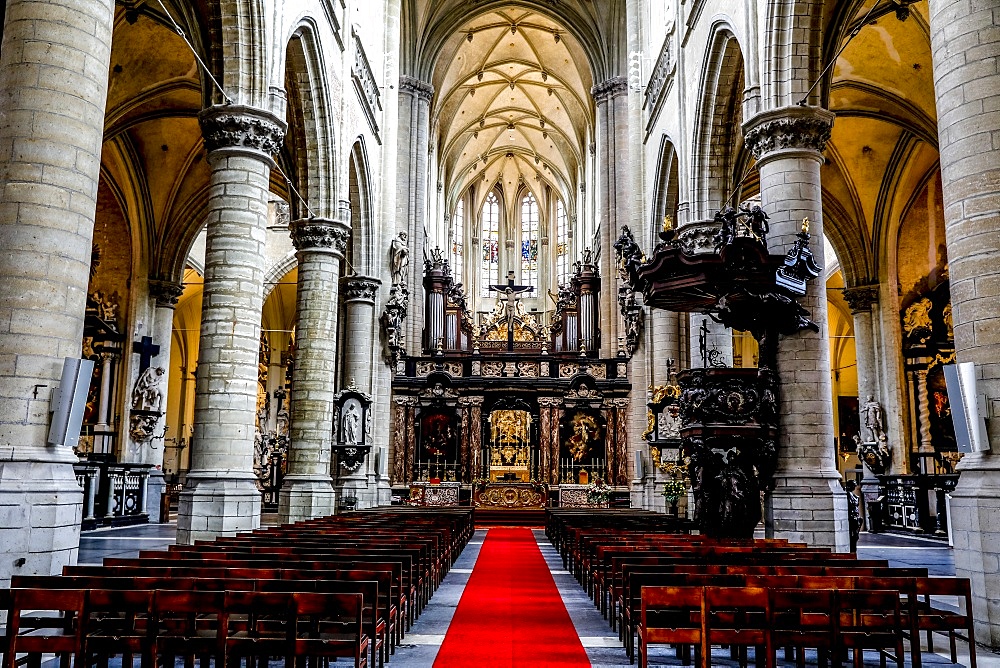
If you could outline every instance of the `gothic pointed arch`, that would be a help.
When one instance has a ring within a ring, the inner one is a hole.
[[[294,181],[302,199],[292,196],[289,201],[293,218],[309,216],[332,217],[337,209],[337,185],[336,134],[333,116],[328,71],[318,39],[318,29],[314,21],[307,16],[292,32],[285,49],[285,86],[288,100],[287,109],[288,131],[286,135],[285,150],[288,154],[283,162],[294,175]]]
[[[362,275],[373,276],[376,269],[375,262],[373,218],[373,203],[371,189],[371,173],[363,136],[358,138],[352,146],[349,162],[349,197],[351,213],[351,240],[348,255],[348,259],[354,272]]]
[[[743,119],[742,94],[744,87],[744,65],[742,51],[733,31],[727,24],[719,22],[714,25],[712,37],[709,41],[702,76],[701,92],[695,118],[695,133],[692,160],[692,209],[695,221],[709,219],[730,197],[742,178],[736,173],[737,157],[742,150],[743,140],[741,128]]]
[[[652,197],[651,224],[652,237],[650,241],[650,247],[655,247],[656,235],[662,227],[666,218],[670,217],[672,225],[677,226],[677,210],[680,197],[679,189],[680,183],[679,176],[678,155],[673,143],[666,135],[661,138],[656,168]]]

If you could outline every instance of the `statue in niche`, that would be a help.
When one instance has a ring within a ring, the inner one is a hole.
[[[132,410],[139,411],[162,412],[163,391],[160,387],[160,380],[166,371],[161,367],[148,367],[137,379],[132,395]]]
[[[399,232],[398,236],[392,240],[390,250],[390,267],[392,282],[392,286],[404,285],[406,281],[409,261],[408,257],[409,253],[407,246],[407,232]]]
[[[864,425],[871,435],[871,442],[877,443],[886,441],[887,437],[884,431],[883,422],[883,410],[879,402],[874,399],[873,395],[868,395],[866,402],[863,406],[861,412],[864,417]]]
[[[344,409],[343,422],[343,438],[345,444],[355,445],[360,444],[360,415],[358,403],[355,401],[349,401]]]

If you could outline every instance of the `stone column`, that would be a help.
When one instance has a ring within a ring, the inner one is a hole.
[[[0,59],[0,215],[0,586],[6,586],[13,574],[56,574],[77,558],[83,498],[71,465],[78,460],[70,448],[47,445],[50,392],[58,386],[65,357],[80,358],[104,123],[114,4],[108,0],[37,2],[26,0],[7,0]]]
[[[146,511],[152,522],[158,519],[162,494],[165,486],[163,471],[165,448],[165,441],[167,394],[170,366],[170,358],[174,311],[177,302],[183,291],[183,285],[168,280],[150,279],[149,284],[150,296],[155,299],[153,342],[160,347],[155,366],[163,368],[165,373],[161,387],[163,393],[162,414],[156,425],[153,438],[142,447],[139,463],[153,465],[148,482],[146,501]]]
[[[613,77],[593,87],[591,92],[596,104],[597,124],[596,133],[597,153],[598,221],[601,246],[598,259],[606,296],[605,303],[613,304],[618,294],[618,283],[615,253],[613,245],[620,233],[620,226],[632,223],[629,179],[629,138],[628,87],[626,77]],[[601,310],[600,316],[601,338],[600,356],[611,357],[616,353],[620,326],[618,309],[609,307]]]
[[[184,544],[259,527],[261,500],[253,468],[255,419],[265,256],[264,251],[271,156],[280,149],[286,125],[268,112],[240,105],[220,105],[204,110],[199,116],[212,173],[209,191],[203,301],[190,469],[179,501],[177,543]]]
[[[434,91],[433,86],[413,77],[399,76],[399,147],[397,173],[397,218],[400,231],[407,231],[410,254],[410,263],[408,279],[410,310],[405,327],[407,352],[412,355],[420,355],[424,305],[421,270],[426,236],[429,178],[428,162],[430,146],[430,104]]]
[[[842,292],[853,316],[854,324],[859,405],[864,406],[870,396],[877,399],[881,402],[876,365],[876,358],[872,308],[878,302],[879,286],[875,284],[847,287]],[[881,512],[878,505],[879,491],[879,482],[875,475],[865,462],[861,459],[864,474],[860,486],[865,510],[864,514],[867,530],[871,532],[879,531],[882,520],[876,516]],[[862,440],[867,437],[863,422],[860,426]],[[897,438],[897,447],[902,447],[902,441]]]
[[[1000,87],[997,83],[996,64],[1000,58],[1000,36],[995,29],[1000,16],[1000,0],[971,3],[931,0],[929,4],[931,41],[935,83],[947,244],[957,361],[975,363],[978,392],[987,396],[986,432],[993,451],[967,454],[960,465],[961,476],[951,502],[956,574],[972,580],[977,640],[994,648],[1000,647],[1000,524],[996,521],[1000,514],[1000,226],[997,219],[1000,197],[1000,122],[996,110],[1000,104]]]
[[[826,288],[821,277],[809,283],[806,296],[799,301],[819,328],[819,332],[803,331],[779,340],[777,370],[780,380],[780,437],[775,489],[765,499],[767,534],[847,552],[849,545],[846,501],[835,459],[828,334]],[[822,109],[798,106],[767,111],[754,117],[744,125],[747,146],[757,157],[763,210],[770,216],[769,248],[772,253],[785,253],[792,245],[805,217],[810,220],[811,247],[818,265],[824,265],[824,251],[820,170],[834,115]]]
[[[880,398],[878,382],[872,308],[878,301],[879,288],[878,284],[851,286],[843,290],[843,295],[853,315],[854,324],[858,385],[858,395],[860,403],[864,404],[869,396]],[[866,476],[870,475],[866,468]]]
[[[334,398],[336,383],[338,301],[339,276],[350,231],[348,223],[324,218],[312,218],[293,221],[291,235],[297,252],[298,274],[296,301],[296,349],[292,375],[292,398],[290,408],[290,435],[287,472],[279,494],[279,522],[288,523],[329,515],[334,512],[335,496],[330,469],[333,435]]]
[[[345,318],[343,350],[343,387],[355,386],[365,393],[372,394],[375,303],[381,283],[379,279],[358,275],[353,275],[341,279],[341,285],[345,298]],[[357,509],[378,506],[375,463],[377,458],[374,449],[368,456],[364,466],[346,475],[341,475],[339,489],[342,496],[354,496],[357,500]],[[372,434],[368,434],[368,443]]]

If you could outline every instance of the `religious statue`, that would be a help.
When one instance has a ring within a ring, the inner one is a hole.
[[[624,282],[630,285],[634,282],[633,278],[645,259],[642,251],[636,242],[633,234],[628,226],[622,226],[620,235],[613,245],[617,255],[619,275]]]
[[[661,440],[674,439],[679,439],[681,423],[680,416],[680,407],[674,403],[666,407],[661,413],[657,427],[657,438]]]
[[[409,252],[407,246],[407,232],[399,232],[398,236],[392,240],[390,250],[390,266],[392,282],[392,286],[404,285],[406,281],[409,259],[408,260]]]
[[[883,426],[883,410],[879,402],[874,399],[873,395],[868,395],[866,402],[862,407],[861,412],[864,417],[864,427],[869,430],[871,437],[870,442],[876,443],[886,441],[887,439]]]
[[[360,443],[360,421],[361,417],[358,408],[358,404],[352,400],[346,407],[343,418],[343,439],[346,444],[356,445]]]
[[[925,343],[930,337],[932,332],[932,323],[930,313],[932,306],[932,302],[927,298],[923,298],[909,306],[905,313],[903,323],[903,328],[907,338],[913,340],[921,344]]]
[[[166,371],[161,367],[148,367],[138,378],[134,387],[132,395],[132,410],[157,412],[162,411],[162,405],[163,393],[160,387],[160,379]]]

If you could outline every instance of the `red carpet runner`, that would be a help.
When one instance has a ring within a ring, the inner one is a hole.
[[[434,665],[438,668],[481,666],[590,666],[589,661],[531,531],[518,528],[491,528],[488,534]]]

